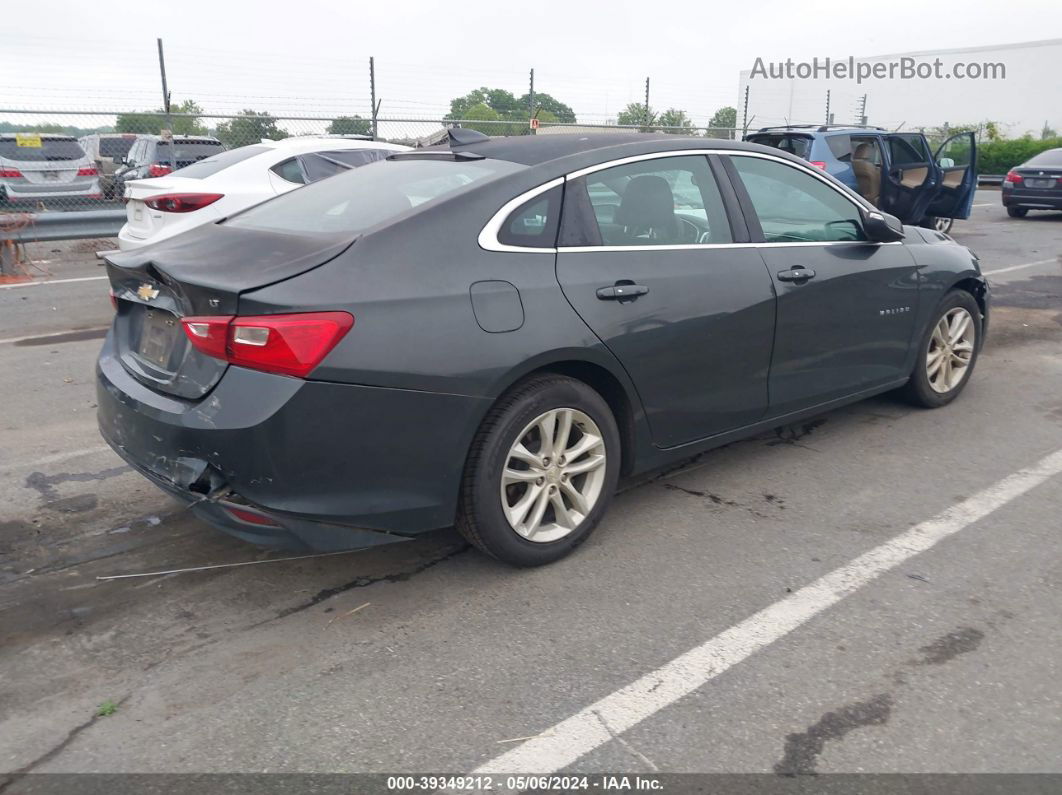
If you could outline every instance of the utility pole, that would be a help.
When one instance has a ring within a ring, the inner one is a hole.
[[[530,128],[530,123],[535,117],[535,100],[534,77],[534,68],[530,68],[529,100],[529,126]],[[530,129],[531,134],[536,134],[537,131],[533,128]]]
[[[175,145],[172,138],[173,128],[171,113],[170,97],[170,93],[168,89],[164,58],[163,43],[161,38],[157,38],[157,45],[161,79],[163,98],[163,108],[168,130],[170,135],[169,147],[171,170],[176,170]]]
[[[748,130],[748,111],[749,103],[750,87],[747,83],[744,93],[743,124],[742,123],[743,132],[742,136],[746,135]]]
[[[374,63],[374,57],[370,56],[369,61],[370,90],[371,112],[371,128],[373,141],[378,139],[378,106],[376,98],[375,72]]]
[[[830,90],[827,90],[826,95],[826,101],[825,124],[828,125],[831,123],[831,115],[830,110],[831,98],[831,94]]]
[[[651,121],[650,114],[650,108],[649,104],[650,98],[650,78],[647,76],[645,83],[645,94],[644,117],[645,126],[648,127]]]

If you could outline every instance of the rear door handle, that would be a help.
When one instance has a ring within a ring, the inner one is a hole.
[[[816,272],[812,269],[801,266],[794,266],[791,268],[777,273],[777,278],[781,281],[802,283],[808,281],[816,276]]]
[[[601,300],[632,300],[649,292],[649,288],[645,286],[636,284],[619,284],[611,286],[599,288],[596,292],[597,298]]]

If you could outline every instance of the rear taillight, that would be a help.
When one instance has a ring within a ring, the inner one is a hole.
[[[280,527],[278,523],[262,514],[255,512],[227,506],[225,506],[225,510],[232,516],[238,520],[247,523],[264,526]]]
[[[178,193],[155,196],[144,200],[148,207],[160,211],[174,213],[183,213],[195,211],[211,204],[222,198],[224,194],[208,193]]]
[[[826,170],[826,163],[823,161],[809,161],[811,165],[822,170]]]
[[[1007,173],[1005,178],[1005,182],[1015,184],[1021,184],[1023,180],[1023,176],[1013,171]]]
[[[169,166],[160,164],[151,164],[148,169],[148,173],[149,177],[157,177],[164,176],[172,172],[173,169]]]
[[[16,169],[9,169],[0,168],[0,178],[17,178],[22,177],[22,173]]]
[[[116,312],[118,309],[118,298],[116,293],[112,287],[109,291],[109,296],[112,307]]]
[[[227,361],[232,364],[262,371],[303,378],[308,375],[338,343],[354,324],[353,316],[344,312],[314,312],[308,313],[238,317],[228,316],[187,317],[182,319],[182,325],[191,343],[204,354]]]
[[[77,172],[77,176],[98,176],[98,170],[94,167],[81,167]]]

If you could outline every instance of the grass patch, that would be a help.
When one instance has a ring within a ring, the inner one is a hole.
[[[95,713],[96,717],[104,717],[112,715],[117,711],[118,705],[112,700],[108,699],[99,705]]]

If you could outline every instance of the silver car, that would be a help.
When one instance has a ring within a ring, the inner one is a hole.
[[[97,166],[89,158],[76,139],[70,136],[27,132],[23,133],[0,133],[0,199],[9,202],[79,198],[98,199],[102,197]]]

